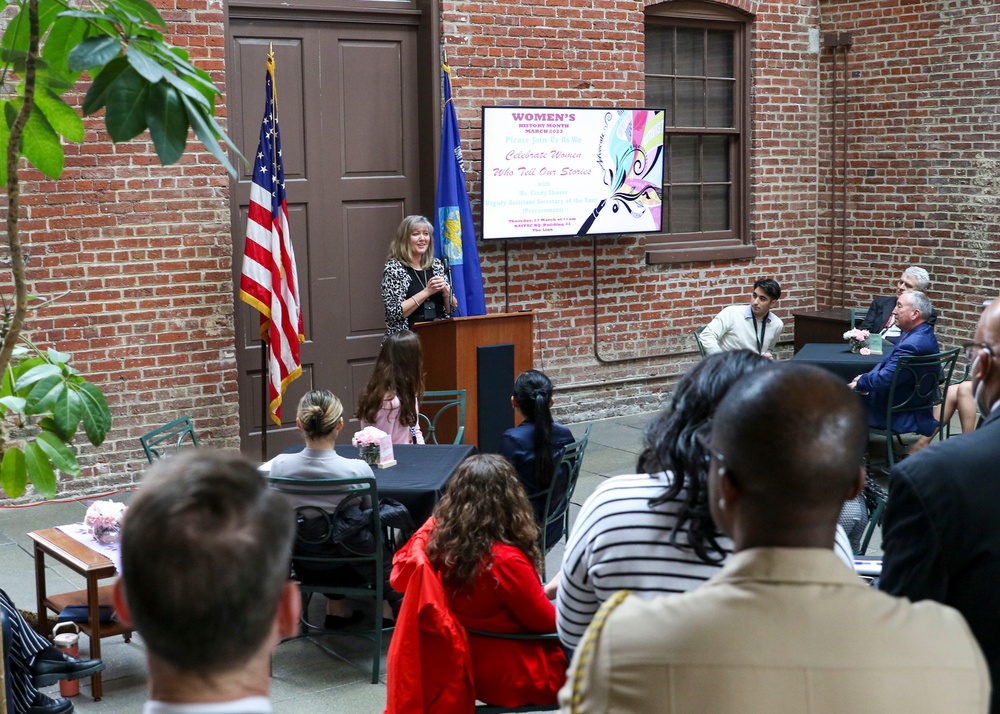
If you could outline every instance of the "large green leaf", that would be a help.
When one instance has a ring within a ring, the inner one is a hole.
[[[12,395],[7,395],[9,396],[0,397],[0,405],[3,405],[5,408],[18,413],[23,413],[25,408],[26,400],[25,398]]]
[[[35,415],[49,412],[58,399],[67,391],[67,387],[61,375],[47,377],[36,383],[28,394],[26,402],[26,413]]]
[[[68,67],[72,71],[80,71],[105,65],[121,53],[122,48],[120,40],[113,36],[99,36],[87,38],[70,51],[67,58]]]
[[[83,424],[89,441],[95,446],[100,446],[111,426],[111,415],[103,394],[97,387],[89,383],[84,383],[80,388]]]
[[[82,416],[82,399],[75,390],[64,383],[64,389],[58,393],[50,409],[54,420],[60,433],[67,433],[72,432],[80,421]]]
[[[39,421],[39,427],[43,430],[55,434],[58,438],[64,442],[68,442],[72,440],[76,432],[79,422],[72,424],[70,431],[63,431],[51,416],[44,416]]]
[[[126,57],[130,65],[134,69],[151,84],[157,83],[164,77],[166,73],[163,67],[146,53],[143,48],[143,43],[137,41],[130,44]]]
[[[155,7],[145,0],[118,0],[113,4],[127,9],[143,19],[144,21],[153,26],[162,28],[163,30],[167,29],[166,23]]]
[[[149,83],[130,66],[120,74],[113,83],[107,96],[106,127],[113,141],[118,142],[130,140],[146,129],[146,105],[149,93]]]
[[[116,79],[124,72],[130,68],[127,60],[123,56],[113,60],[100,71],[94,79],[85,97],[82,108],[85,115],[90,115],[98,111],[105,106],[108,94]]]
[[[59,351],[53,347],[49,347],[46,352],[49,361],[54,364],[60,365],[69,363],[72,359],[72,355],[69,353],[64,353]]]
[[[230,162],[225,151],[220,144],[219,135],[214,132],[209,123],[210,117],[206,117],[203,111],[192,102],[185,95],[181,95],[181,99],[187,111],[188,118],[199,139],[205,146],[226,168],[233,177],[237,177],[237,172]]]
[[[27,52],[29,45],[29,21],[26,2],[21,10],[10,21],[0,43],[3,48],[10,48]],[[39,16],[39,35],[43,36],[62,10],[62,6],[55,0],[39,0],[38,10]]]
[[[179,160],[185,151],[188,128],[187,114],[177,91],[166,82],[159,82],[151,86],[146,118],[159,160],[164,165],[170,165]]]
[[[27,475],[24,452],[18,446],[8,446],[3,455],[3,460],[0,466],[0,483],[9,498],[16,498],[22,495],[26,489]]]
[[[37,438],[37,442],[56,468],[69,475],[75,477],[80,475],[80,468],[75,453],[54,434],[42,431]]]
[[[64,154],[61,142],[57,133],[41,111],[36,110],[30,113],[22,137],[22,148],[24,156],[37,168],[48,177],[54,179],[58,178],[62,173],[64,162]]]
[[[85,38],[87,31],[87,23],[83,19],[63,15],[56,19],[42,47],[42,55],[51,66],[58,69],[68,69],[67,59],[70,51],[79,44]]]
[[[42,359],[36,361],[19,363],[17,370],[18,375],[14,385],[14,392],[22,394],[28,387],[45,378],[55,376],[61,376],[62,372],[60,367],[49,363]]]
[[[76,111],[58,96],[46,88],[36,92],[35,98],[36,104],[54,130],[69,141],[76,143],[82,142],[84,137],[84,126],[81,118]]]
[[[38,444],[30,441],[25,448],[25,459],[27,472],[34,486],[44,498],[52,499],[56,494],[56,477],[48,457]]]

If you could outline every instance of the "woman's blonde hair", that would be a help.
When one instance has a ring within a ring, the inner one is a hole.
[[[327,390],[313,390],[306,393],[299,402],[296,417],[307,437],[312,439],[325,437],[335,430],[343,414],[343,408],[339,399],[331,392]]]
[[[422,257],[420,268],[425,270],[432,268],[434,257],[433,224],[425,217],[421,215],[411,215],[404,218],[398,228],[395,236],[390,244],[388,257],[399,261],[406,266],[411,266],[412,256],[410,246],[410,235],[418,226],[427,226],[432,237],[427,250]]]
[[[442,574],[444,582],[457,593],[473,588],[476,577],[492,568],[492,545],[497,542],[521,549],[537,570],[540,566],[542,557],[538,544],[539,529],[534,519],[534,512],[513,466],[503,457],[493,454],[479,454],[468,458],[459,467],[449,482],[445,494],[434,510],[436,525],[430,536],[426,549],[429,559]]]

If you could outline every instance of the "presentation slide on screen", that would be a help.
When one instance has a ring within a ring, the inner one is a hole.
[[[643,109],[510,107],[483,107],[482,171],[483,183],[483,238],[487,240],[598,234],[660,232],[663,170],[663,110]]]

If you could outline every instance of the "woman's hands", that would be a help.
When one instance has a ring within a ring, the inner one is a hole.
[[[433,276],[428,282],[426,289],[428,292],[428,297],[439,292],[443,292],[446,297],[451,293],[448,287],[447,280],[442,276]]]

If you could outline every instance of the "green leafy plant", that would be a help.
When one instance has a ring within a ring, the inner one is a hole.
[[[40,350],[20,337],[28,309],[29,293],[19,226],[20,202],[19,162],[22,157],[51,179],[61,177],[64,164],[63,141],[79,143],[84,140],[84,122],[63,95],[88,83],[82,105],[84,116],[105,110],[105,126],[112,142],[128,141],[148,130],[161,164],[176,163],[186,150],[189,128],[232,175],[236,175],[222,142],[230,143],[215,117],[215,102],[221,95],[206,72],[191,65],[187,53],[164,42],[165,22],[148,0],[5,0],[11,17],[0,42],[0,144],[6,148],[6,161],[0,164],[0,180],[7,188],[7,230],[14,295],[11,306],[5,310],[0,349],[0,415],[5,420],[0,427],[0,484],[9,497],[21,496],[29,480],[46,498],[56,495],[56,470],[75,477],[80,471],[72,443],[81,422],[89,443],[100,445],[111,425],[111,416],[101,390],[84,379],[69,365],[70,356],[55,349]]]

